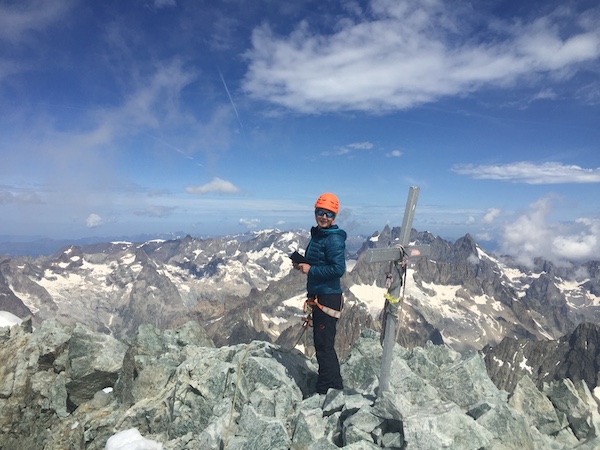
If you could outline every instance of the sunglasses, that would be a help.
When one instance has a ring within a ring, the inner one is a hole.
[[[335,213],[321,209],[316,209],[315,212],[316,215],[320,217],[325,216],[330,219],[334,218],[335,217]]]

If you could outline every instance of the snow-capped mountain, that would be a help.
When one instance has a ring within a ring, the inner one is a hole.
[[[116,242],[79,247],[70,246],[47,258],[6,257],[0,261],[0,309],[22,318],[31,313],[36,324],[52,316],[64,323],[82,322],[95,330],[121,337],[133,334],[141,323],[149,323],[161,329],[177,326],[193,318],[205,327],[217,345],[232,344],[260,339],[292,346],[301,339],[305,277],[293,269],[288,254],[306,247],[309,236],[305,231],[265,230],[244,235],[205,239],[188,237],[166,241],[159,240],[140,243]],[[431,234],[412,230],[411,243],[430,245],[430,255],[410,262],[401,310],[399,340],[403,345],[422,345],[428,340],[438,343],[443,342],[460,351],[498,344],[505,337],[519,338],[556,339],[573,330],[582,322],[600,323],[600,262],[558,267],[540,259],[532,270],[520,267],[507,258],[487,254],[468,234],[453,244]],[[344,278],[346,306],[339,325],[338,346],[342,356],[364,328],[379,329],[378,316],[384,304],[387,263],[368,264],[363,256],[367,248],[395,246],[400,230],[387,228],[366,240],[356,259],[349,260]]]

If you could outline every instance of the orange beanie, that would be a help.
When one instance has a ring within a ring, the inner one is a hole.
[[[334,194],[330,193],[323,193],[317,200],[315,204],[315,208],[322,208],[333,212],[337,214],[339,211],[339,200]]]

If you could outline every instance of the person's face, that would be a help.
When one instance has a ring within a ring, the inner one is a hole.
[[[321,208],[317,208],[315,211],[315,216],[317,224],[319,228],[327,228],[333,225],[335,217],[335,213],[331,211]]]

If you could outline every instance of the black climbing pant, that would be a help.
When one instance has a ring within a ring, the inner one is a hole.
[[[318,364],[318,377],[316,387],[317,392],[321,394],[326,393],[329,388],[339,389],[343,389],[343,385],[338,358],[334,347],[336,332],[337,319],[326,314],[317,307],[313,308],[313,324],[314,342]],[[342,294],[322,294],[318,296],[318,302],[322,305],[340,311],[342,306]]]

